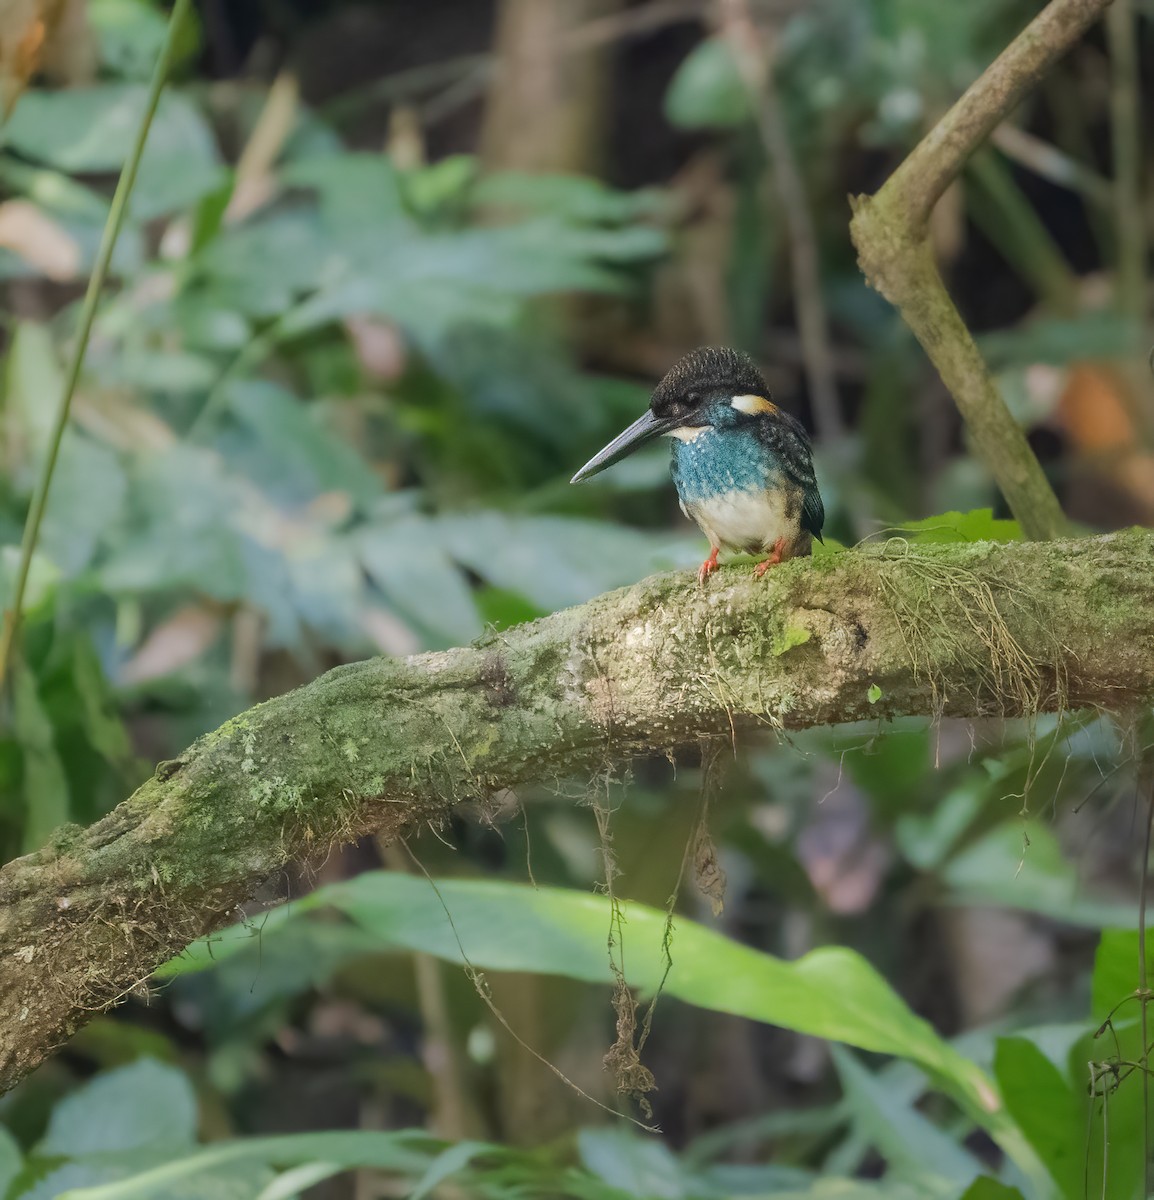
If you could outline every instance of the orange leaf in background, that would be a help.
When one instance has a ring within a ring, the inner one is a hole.
[[[1133,504],[1132,518],[1148,524],[1154,523],[1154,455],[1144,448],[1133,414],[1133,407],[1124,375],[1103,364],[1081,363],[1071,366],[1057,409],[1058,422],[1069,440],[1074,457],[1083,460],[1083,468],[1109,488],[1127,495]]]
[[[66,81],[78,82],[90,75],[94,63],[91,33],[87,24],[84,0],[0,0],[0,104],[5,119],[10,114],[18,99],[36,73],[48,65]]]
[[[1093,454],[1105,450],[1133,446],[1137,439],[1137,434],[1126,392],[1124,380],[1107,366],[1091,363],[1078,363],[1069,368],[1066,385],[1058,404],[1059,420],[1069,440],[1079,452]]]

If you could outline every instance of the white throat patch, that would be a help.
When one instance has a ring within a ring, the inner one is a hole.
[[[670,431],[668,435],[676,438],[688,444],[696,441],[710,426],[683,426]]]

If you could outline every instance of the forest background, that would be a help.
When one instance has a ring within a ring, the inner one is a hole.
[[[1144,1194],[1150,1124],[1139,946],[1149,714],[1032,658],[1033,610],[1050,605],[1054,659],[1096,656],[1101,678],[1151,649],[1148,618],[1064,628],[1064,587],[1093,595],[1098,571],[1150,610],[1146,536],[1030,549],[994,478],[997,470],[899,313],[864,279],[846,197],[872,193],[1042,7],[1035,0],[200,2],[175,34],[167,82],[96,317],[32,560],[0,729],[0,860],[58,854],[152,776],[159,787],[185,764],[185,747],[231,720],[229,738],[256,743],[238,713],[369,656],[515,643],[523,623],[705,555],[679,513],[661,452],[640,455],[580,489],[571,472],[642,409],[654,382],[686,350],[706,342],[747,349],[814,436],[828,542],[813,563],[786,568],[787,581],[874,563],[897,622],[913,640],[895,687],[869,678],[835,711],[562,775],[557,769],[509,788],[480,785],[397,842],[361,821],[313,836],[301,780],[253,764],[246,800],[293,834],[291,858],[209,938],[114,996],[79,992],[75,1036],[0,1100],[0,1196],[1129,1197]],[[1081,535],[1154,524],[1154,393],[1147,357],[1150,6],[1122,0],[1053,66],[943,192],[928,226],[935,263],[1073,527]],[[85,292],[164,42],[168,9],[145,0],[9,1],[0,43],[8,114],[0,149],[0,586],[10,602]],[[74,984],[50,945],[6,944],[10,969],[35,964],[45,995]],[[108,928],[180,881],[162,847]],[[328,734],[321,690],[305,713],[355,776],[364,741]],[[774,627],[770,657],[790,668],[815,631]],[[261,842],[219,809],[201,814],[206,840]],[[888,570],[922,579],[925,594],[885,591]],[[949,656],[916,632],[954,623]]]

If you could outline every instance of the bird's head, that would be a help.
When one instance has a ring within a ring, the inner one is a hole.
[[[775,414],[778,410],[770,399],[764,378],[749,355],[728,348],[702,347],[683,357],[664,377],[653,392],[648,410],[582,467],[573,477],[572,483],[581,482],[619,461],[658,436],[693,436],[704,427],[729,428],[754,420],[759,414]]]

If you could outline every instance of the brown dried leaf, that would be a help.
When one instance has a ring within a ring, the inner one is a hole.
[[[200,605],[189,605],[182,608],[151,632],[131,659],[120,670],[120,682],[127,684],[137,684],[168,675],[194,661],[217,641],[222,629],[223,619],[220,613]]]
[[[638,1103],[646,1119],[652,1117],[652,1109],[645,1095],[657,1089],[653,1073],[641,1063],[636,1043],[636,1027],[637,1007],[635,998],[623,979],[619,979],[615,987],[612,1001],[616,1016],[617,1039],[603,1058],[603,1064],[613,1077],[617,1092],[629,1095]]]
[[[727,881],[727,877],[719,862],[716,847],[710,834],[703,824],[698,828],[698,835],[695,843],[693,868],[695,884],[701,894],[710,900],[714,918],[720,916],[723,911]]]
[[[29,201],[15,199],[0,203],[0,246],[10,250],[48,279],[57,282],[67,282],[78,278],[81,260],[79,245],[58,223]]]

